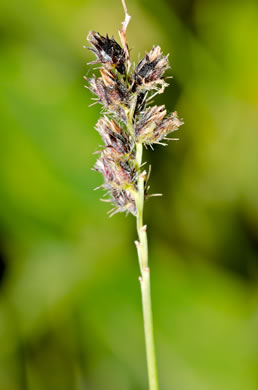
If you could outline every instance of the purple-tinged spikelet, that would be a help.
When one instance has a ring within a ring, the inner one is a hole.
[[[146,145],[150,145],[155,143],[159,143],[163,139],[170,133],[177,130],[182,123],[178,118],[176,112],[166,116],[167,112],[164,105],[160,106],[154,106],[147,109],[143,115],[142,119],[137,123],[136,130],[136,141],[142,143]]]
[[[126,56],[124,51],[119,44],[115,41],[113,37],[110,39],[107,33],[106,37],[102,36],[98,33],[94,31],[90,31],[87,38],[92,47],[88,48],[96,55],[96,60],[91,62],[91,64],[97,63],[101,63],[111,67],[115,67],[119,73],[124,74],[125,72],[125,58]]]
[[[106,146],[112,146],[118,153],[125,154],[131,151],[132,144],[130,140],[130,137],[126,131],[121,127],[118,124],[114,119],[110,119],[106,117],[99,119],[96,125],[96,129],[101,136]]]
[[[133,89],[148,89],[146,90],[155,89],[159,85],[164,83],[162,76],[169,67],[168,62],[168,56],[163,56],[161,50],[159,46],[154,46],[150,52],[146,54],[136,67],[133,75],[134,83]]]

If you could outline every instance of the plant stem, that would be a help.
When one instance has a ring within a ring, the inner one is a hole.
[[[154,340],[151,302],[150,279],[150,270],[148,266],[148,251],[146,225],[143,225],[144,192],[144,184],[146,172],[142,172],[138,179],[138,191],[136,197],[137,219],[137,230],[139,239],[136,243],[141,274],[140,280],[142,299],[143,313],[144,327],[146,350],[149,385],[149,390],[159,390],[158,381],[156,360]],[[139,168],[142,161],[142,144],[136,142],[136,161]]]

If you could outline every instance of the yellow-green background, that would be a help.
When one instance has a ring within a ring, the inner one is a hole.
[[[92,189],[102,183],[102,176],[91,171],[101,139],[93,128],[100,114],[100,106],[88,107],[91,101],[89,91],[83,88],[83,76],[90,68],[85,64],[94,57],[83,48],[90,29],[116,36],[123,16],[120,0],[24,0],[2,0],[0,9],[0,390],[147,390],[147,385],[137,261],[134,243],[136,237],[134,217],[118,214],[110,220],[106,214],[108,206],[99,201],[100,193]],[[145,153],[145,158],[152,164],[151,191],[164,193],[163,197],[150,199],[146,204],[145,221],[148,225],[156,338],[161,390],[254,390],[258,388],[258,290],[258,5],[257,1],[217,0],[127,0],[132,19],[127,33],[134,61],[157,43],[170,55],[172,80],[170,88],[156,102],[166,104],[169,111],[177,110],[186,123],[177,134],[181,140]]]

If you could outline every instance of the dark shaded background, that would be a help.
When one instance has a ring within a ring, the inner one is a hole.
[[[102,177],[90,170],[96,158],[93,154],[101,141],[94,127],[100,112],[100,106],[89,107],[91,95],[83,86],[82,76],[89,70],[85,63],[93,59],[92,55],[83,49],[88,31],[92,29],[118,37],[117,32],[123,19],[123,11],[119,0],[100,1],[2,0],[0,7],[0,89],[1,146],[0,161],[0,390],[138,390],[147,389],[137,258],[133,242],[136,237],[134,217],[118,215],[110,219],[106,216],[107,206],[98,201],[101,194],[92,189],[102,183]],[[165,53],[169,52],[172,69],[168,73],[174,77],[164,95],[157,98],[156,103],[165,102],[169,111],[177,110],[186,123],[178,133],[180,141],[145,152],[145,158],[152,164],[151,191],[164,193],[164,197],[151,199],[146,204],[145,221],[148,225],[155,325],[161,390],[257,390],[258,346],[257,332],[258,322],[258,174],[257,169],[258,131],[258,50],[258,1],[127,0],[132,20],[127,34],[135,61],[155,44],[160,44]]]

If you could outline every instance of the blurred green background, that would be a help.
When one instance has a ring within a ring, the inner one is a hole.
[[[90,170],[96,158],[93,154],[101,142],[94,126],[100,114],[100,106],[89,107],[91,95],[83,86],[83,75],[88,72],[87,62],[93,59],[92,54],[83,49],[88,31],[92,29],[118,37],[117,31],[124,16],[120,0],[65,0],[61,1],[41,0],[2,0],[0,7],[0,116],[1,120],[0,187],[0,390],[147,390],[147,383],[137,258],[133,242],[136,238],[134,217],[119,214],[110,219],[106,216],[107,206],[99,201],[100,193],[92,190],[102,183],[102,176]],[[258,289],[258,49],[258,1],[184,0],[126,0],[132,19],[127,33],[134,61],[157,43],[169,54],[172,68],[167,74],[175,76],[164,95],[156,98],[157,104],[165,102],[169,111],[177,110],[186,123],[177,133],[181,140],[145,153],[145,159],[152,163],[151,191],[164,193],[164,197],[151,199],[146,204],[144,221],[148,224],[154,317],[161,390],[254,390],[258,388]]]

